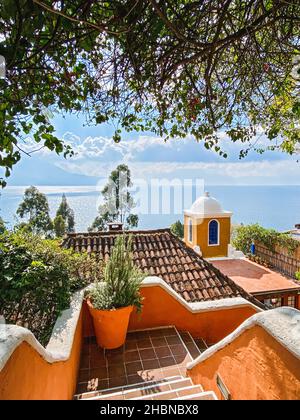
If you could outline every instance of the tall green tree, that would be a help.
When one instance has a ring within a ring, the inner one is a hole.
[[[42,235],[47,237],[51,235],[53,231],[53,224],[49,214],[49,206],[48,201],[46,195],[42,193],[35,187],[31,186],[25,190],[23,201],[19,205],[17,210],[17,214],[21,219],[25,219],[25,224],[28,230],[35,234]]]
[[[4,233],[6,229],[4,220],[0,217],[0,234],[3,234]]]
[[[65,227],[65,231],[64,234],[66,232],[71,233],[69,232],[74,232],[75,228],[75,223],[74,212],[70,207],[67,201],[65,194],[62,195],[62,200],[56,213],[56,217],[61,216],[64,222]],[[61,222],[58,223],[62,226]]]
[[[106,2],[81,0],[57,2],[50,0],[2,0],[0,4],[0,54],[6,59],[6,77],[0,80],[0,163],[7,177],[12,168],[20,159],[23,152],[30,153],[42,147],[68,156],[72,152],[67,144],[56,135],[51,119],[51,112],[84,112],[90,122],[98,124],[111,120],[119,124],[113,139],[120,141],[122,129],[151,131],[166,139],[191,134],[206,147],[226,156],[218,141],[226,133],[231,141],[245,142],[242,157],[252,148],[262,151],[254,140],[258,134],[265,134],[270,141],[269,147],[292,153],[299,147],[299,127],[300,105],[299,97],[300,7],[299,0],[204,0],[200,2],[192,0],[165,1],[161,0],[114,0]],[[33,146],[24,148],[28,135],[32,138]]]
[[[53,226],[56,237],[58,238],[62,238],[66,231],[66,225],[64,220],[62,216],[60,215],[59,215],[55,217],[53,221]]]
[[[184,235],[184,226],[180,220],[175,221],[170,227],[170,229],[173,234],[181,239],[183,239]]]
[[[132,186],[130,170],[127,165],[121,164],[113,171],[111,173],[109,177],[108,182],[103,189],[101,193],[102,193],[104,203],[100,205],[98,210],[99,214],[95,219],[88,231],[92,231],[107,230],[107,224],[111,222],[119,222],[124,224],[125,229],[138,226],[138,215],[131,213],[132,209],[136,206],[130,190]]]

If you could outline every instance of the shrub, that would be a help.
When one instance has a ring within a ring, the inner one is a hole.
[[[184,226],[180,220],[178,220],[170,226],[171,233],[176,236],[180,238],[181,239],[183,239],[184,235]]]
[[[267,229],[262,227],[258,224],[250,224],[252,225],[243,226],[243,225],[235,227],[235,228],[232,234],[232,245],[239,250],[249,255],[251,243],[254,241],[260,243],[270,250],[274,251],[276,244],[280,246],[287,249],[291,255],[299,246],[299,242],[295,240],[288,234],[281,233],[273,229]]]
[[[60,312],[69,307],[71,292],[93,280],[96,276],[93,262],[87,271],[86,267],[92,259],[83,254],[79,255],[69,250],[68,251],[61,249],[58,242],[53,240],[44,240],[29,233],[19,231],[14,233],[6,232],[0,236],[0,314],[4,316],[7,323],[14,323],[29,328],[40,342],[45,345],[48,341],[55,322]]]
[[[132,242],[131,236],[127,237],[124,235],[117,238],[110,257],[104,266],[103,271],[103,276],[102,281],[97,283],[88,293],[88,297],[96,309],[105,310],[109,310],[134,305],[140,311],[142,307],[142,298],[140,294],[140,285],[146,275],[138,268],[134,264],[131,250]]]

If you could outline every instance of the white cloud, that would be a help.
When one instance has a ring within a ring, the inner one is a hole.
[[[204,179],[207,184],[245,184],[249,185],[264,184],[300,184],[300,164],[289,160],[281,160],[283,161],[239,162],[209,163],[203,162],[131,162],[130,167],[134,179],[145,179],[149,181],[152,178],[161,178],[165,177],[170,178],[180,177],[181,179],[190,178]],[[104,164],[94,161],[76,162],[66,161],[58,166],[69,172],[99,177],[107,177],[111,170],[115,168],[116,164],[111,162]]]

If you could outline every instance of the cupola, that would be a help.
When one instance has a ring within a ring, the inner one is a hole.
[[[215,198],[210,196],[209,192],[205,192],[203,196],[199,197],[192,205],[190,209],[184,211],[184,239],[187,245],[189,246],[204,257],[210,258],[217,257],[228,257],[228,246],[230,243],[230,238],[231,220],[232,212],[223,210],[219,201]]]

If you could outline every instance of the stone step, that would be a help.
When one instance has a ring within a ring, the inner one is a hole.
[[[175,398],[173,399],[176,400],[218,400],[218,399],[213,391],[205,391],[207,392],[202,392],[190,395],[186,395],[181,397]]]
[[[140,382],[135,384],[112,388],[78,394],[74,395],[74,399],[113,399],[127,399],[131,396],[139,396],[143,395],[142,392],[147,392],[151,391],[154,393],[160,392],[163,390],[168,390],[173,388],[171,387],[178,387],[182,383],[186,385],[192,384],[191,379],[180,376],[174,376],[155,381]]]
[[[189,332],[187,331],[180,331],[178,332],[181,338],[190,354],[193,359],[196,359],[201,353],[193,338]]]
[[[187,400],[189,395],[193,395],[202,393],[203,392],[203,388],[199,385],[189,385],[191,386],[187,386],[180,388],[174,389],[167,391],[160,392],[156,394],[153,394],[145,395],[141,397],[134,398],[134,399],[139,400],[165,400],[180,399],[187,396]]]

